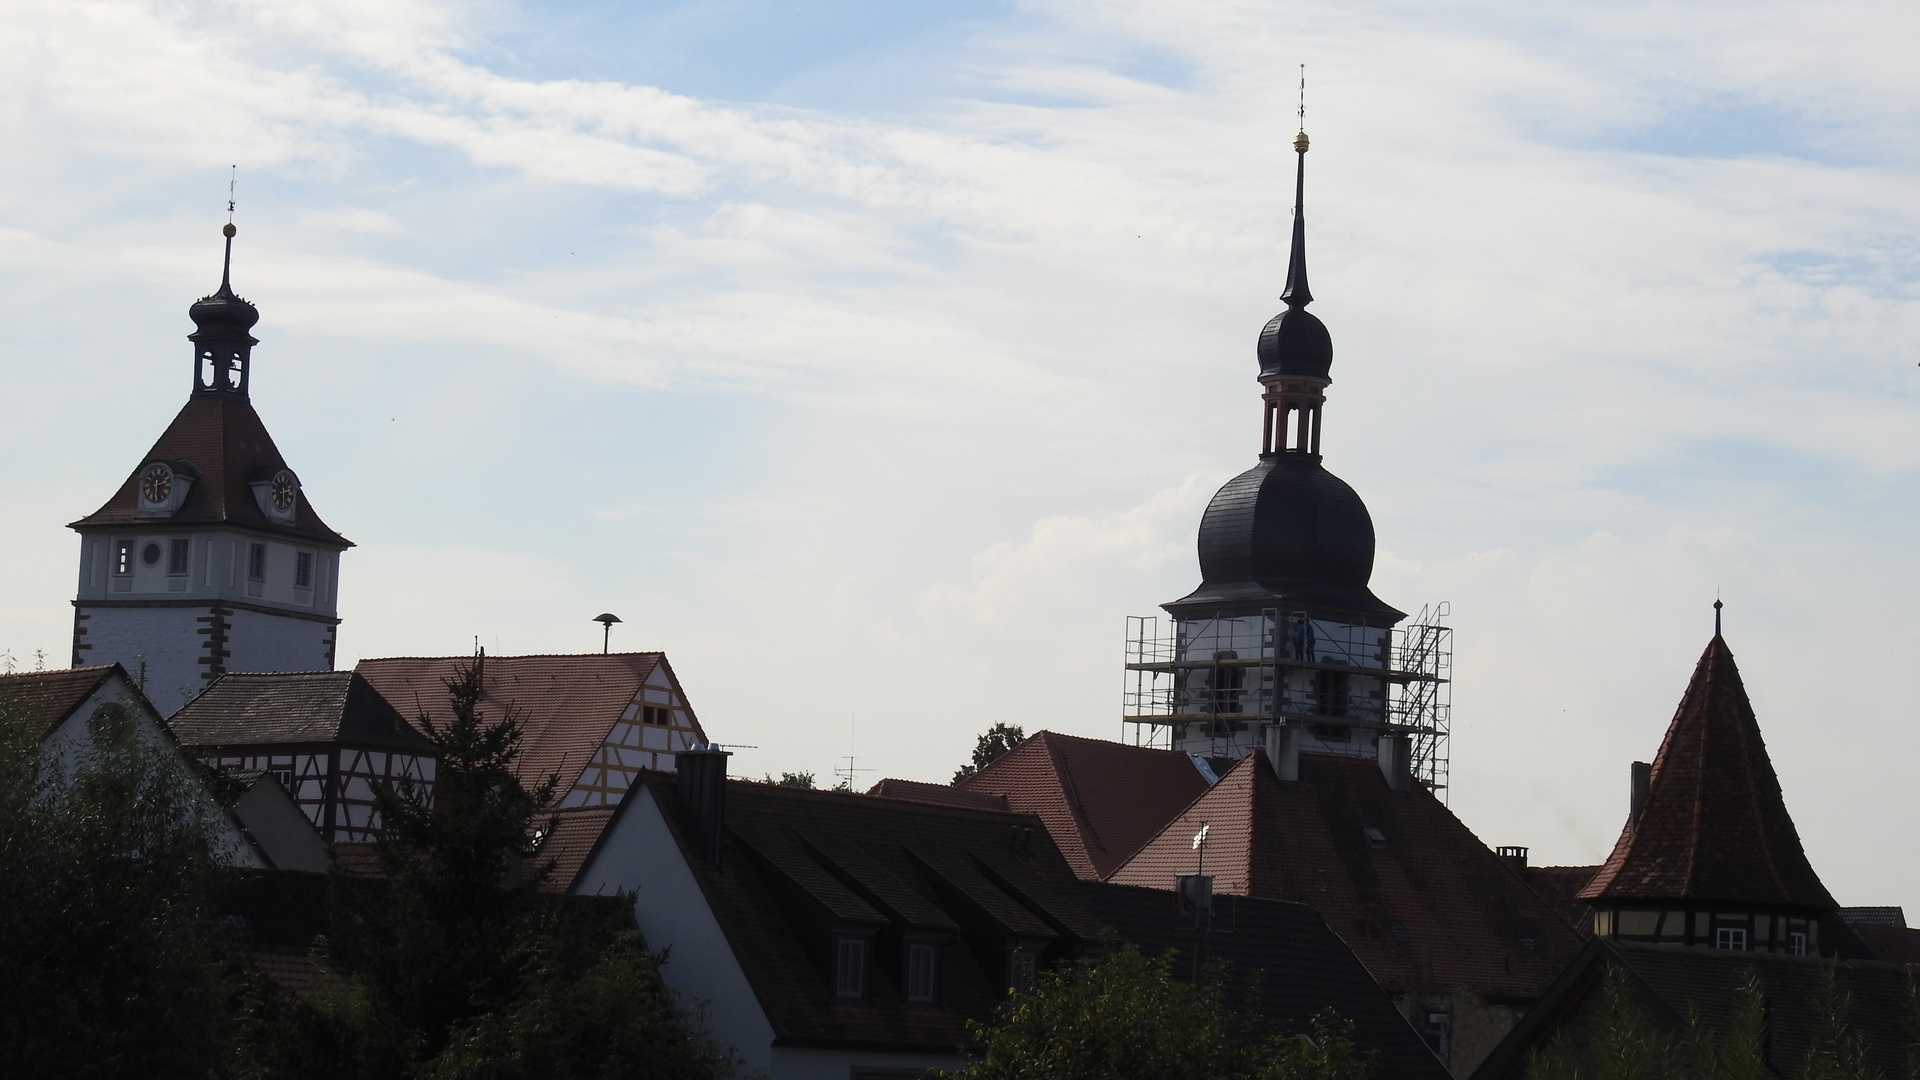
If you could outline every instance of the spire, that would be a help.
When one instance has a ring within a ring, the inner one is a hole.
[[[1736,904],[1759,904],[1828,911],[1837,907],[1807,859],[1784,799],[1731,651],[1717,632],[1704,651],[1653,763],[1643,809],[1625,826],[1611,856],[1579,896],[1591,903],[1682,900]]]
[[[1293,144],[1297,154],[1296,187],[1291,240],[1291,247],[1286,284],[1280,298],[1292,308],[1302,308],[1314,300],[1309,287],[1306,262],[1304,212],[1304,159],[1309,146],[1308,136],[1302,129],[1295,137]]]

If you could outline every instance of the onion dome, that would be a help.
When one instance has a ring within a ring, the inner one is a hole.
[[[236,231],[231,223],[222,228],[226,239],[226,258],[223,265],[223,276],[218,291],[196,301],[190,306],[189,315],[201,332],[223,329],[244,334],[256,324],[260,313],[251,303],[233,292],[230,283],[230,271],[232,240]]]
[[[1374,596],[1369,587],[1376,545],[1373,523],[1363,500],[1349,485],[1326,470],[1313,454],[1267,454],[1258,465],[1234,478],[1216,493],[1204,514],[1198,536],[1198,553],[1203,582],[1191,595],[1164,606],[1175,615],[1234,614],[1278,606],[1370,624],[1390,624],[1405,616]]]

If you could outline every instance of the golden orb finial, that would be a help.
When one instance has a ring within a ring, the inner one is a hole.
[[[1307,135],[1303,130],[1295,135],[1293,142],[1293,146],[1296,151],[1303,153],[1307,151],[1309,147],[1309,140]]]
[[[223,226],[221,231],[224,236],[230,238],[236,235],[237,230],[234,224],[228,223]]]

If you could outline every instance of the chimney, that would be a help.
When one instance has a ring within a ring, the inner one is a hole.
[[[724,819],[724,802],[728,752],[710,747],[700,747],[676,753],[675,760],[680,806],[689,839],[696,853],[710,864],[718,865]]]
[[[1284,783],[1293,783],[1299,780],[1299,727],[1284,722],[1266,727],[1266,756],[1278,779]]]
[[[1636,829],[1649,795],[1650,787],[1651,764],[1637,761],[1630,764],[1630,826]]]
[[[1397,734],[1385,734],[1377,739],[1377,757],[1379,766],[1391,789],[1395,791],[1407,791],[1412,789],[1411,760],[1411,736]]]

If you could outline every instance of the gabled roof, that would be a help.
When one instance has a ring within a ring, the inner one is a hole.
[[[524,732],[518,768],[530,784],[554,773],[561,778],[557,796],[562,802],[657,668],[672,682],[664,653],[484,656],[482,715],[498,719],[510,706],[523,714]],[[355,668],[413,724],[422,713],[441,723],[449,719],[446,684],[462,666],[473,662],[473,657],[403,658],[363,659]],[[698,732],[698,721],[687,711]]]
[[[1006,796],[947,785],[888,778],[877,783],[866,793],[877,797],[940,805],[1005,811],[1011,809]]]
[[[985,1020],[1005,998],[1003,956],[983,963],[974,946],[986,939],[1045,949],[1048,957],[1070,953],[1097,935],[1097,925],[1071,871],[1032,816],[738,781],[725,782],[721,854],[717,865],[696,853],[679,802],[679,775],[647,772],[619,813],[632,813],[639,800],[653,799],[668,823],[776,1035],[777,1046],[831,1046],[947,1054],[970,1041],[965,1020]],[[867,999],[854,1004],[837,1001],[811,940],[826,948],[836,926],[883,935],[911,930],[941,941],[940,1007],[908,1007],[892,965],[872,965]]]
[[[1298,783],[1281,784],[1259,750],[1241,760],[1109,879],[1121,883],[1171,889],[1176,874],[1200,872],[1216,876],[1215,891],[1305,903],[1317,909],[1389,991],[1467,988],[1485,996],[1529,998],[1540,992],[1581,945],[1577,932],[1427,790],[1392,791],[1374,760],[1302,753]],[[1209,826],[1203,867],[1191,841],[1203,824]]]
[[[271,523],[259,507],[248,484],[265,480],[287,466],[250,402],[236,396],[195,394],[190,399],[112,497],[95,512],[71,524],[72,528],[84,530],[138,525],[143,528],[162,528],[172,525],[230,525],[265,533],[295,536],[323,546],[349,548],[352,543],[329,528],[312,509],[303,487],[298,493],[293,525]],[[186,464],[199,474],[181,507],[170,517],[154,519],[136,518],[136,497],[141,465],[156,460]]]
[[[1848,1026],[1865,1036],[1869,1061],[1887,1076],[1905,1075],[1907,1067],[1906,991],[1911,968],[1896,964],[1859,960],[1826,961],[1813,957],[1638,943],[1596,936],[1473,1074],[1474,1080],[1517,1080],[1527,1073],[1527,1052],[1565,1030],[1579,1050],[1586,1035],[1580,1018],[1591,1014],[1585,1006],[1599,992],[1605,967],[1617,964],[1627,969],[1629,985],[1657,1023],[1673,1033],[1682,1028],[1689,1010],[1698,1016],[1707,1030],[1724,1035],[1730,1028],[1740,988],[1751,974],[1759,978],[1767,1004],[1765,1054],[1775,1076],[1799,1076],[1819,1015],[1818,998],[1822,964],[1833,963],[1837,987],[1852,998]]]
[[[1208,790],[1208,782],[1186,754],[1041,731],[955,786],[969,792],[1004,796],[1013,810],[1039,816],[1077,875],[1089,879],[1106,879],[1174,817]]]
[[[1354,1024],[1355,1046],[1374,1054],[1372,1075],[1380,1080],[1448,1080],[1448,1072],[1343,940],[1330,929],[1319,912],[1306,905],[1242,896],[1215,896],[1212,932],[1206,937],[1206,957],[1228,961],[1228,997],[1241,1007],[1254,1011],[1284,1032],[1307,1033],[1316,1014],[1329,1007]],[[1138,944],[1149,957],[1178,949],[1175,975],[1190,982],[1196,938],[1192,913],[1177,913],[1173,892],[1098,882],[1081,883],[1097,918],[1123,941]]]
[[[1581,866],[1547,866],[1527,867],[1520,871],[1522,878],[1535,893],[1558,909],[1564,919],[1585,937],[1591,932],[1592,910],[1590,906],[1578,898],[1578,894],[1593,878],[1599,869],[1597,865]]]
[[[357,672],[301,672],[293,673],[238,673],[219,676],[166,722],[184,746],[208,748],[271,745],[338,743],[432,755],[434,746],[412,728],[391,703]]]
[[[1683,900],[1788,906],[1830,911],[1837,906],[1808,861],[1791,818],[1732,655],[1718,633],[1705,649],[1653,763],[1648,790],[1637,820],[1629,820],[1599,874],[1577,895],[1588,901]]]
[[[0,719],[25,723],[37,739],[44,739],[64,723],[90,698],[103,682],[117,673],[125,677],[118,664],[48,671],[0,675]]]

